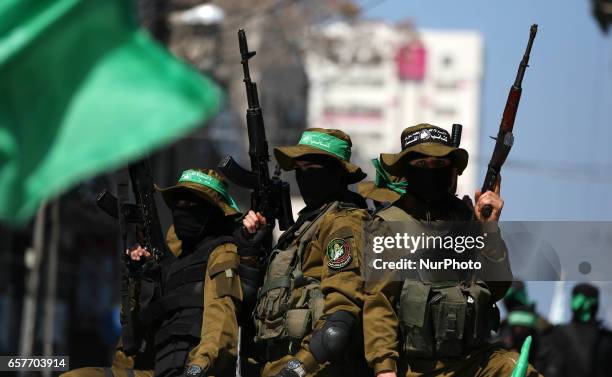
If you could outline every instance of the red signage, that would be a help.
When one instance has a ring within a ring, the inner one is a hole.
[[[395,60],[396,60],[397,73],[400,80],[405,81],[421,81],[424,79],[426,67],[426,49],[420,41],[414,41],[405,45],[398,49]]]

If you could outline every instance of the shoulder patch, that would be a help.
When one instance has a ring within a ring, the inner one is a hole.
[[[328,243],[326,252],[328,260],[328,267],[336,270],[340,269],[346,266],[350,263],[352,259],[350,247],[350,243],[346,239],[342,238],[334,238]]]

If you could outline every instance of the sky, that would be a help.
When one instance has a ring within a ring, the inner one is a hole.
[[[502,220],[607,221],[612,220],[612,110],[612,36],[603,34],[591,13],[590,0],[522,0],[506,1],[474,0],[421,0],[415,1],[385,0],[360,0],[366,18],[395,22],[409,19],[417,28],[478,31],[482,34],[485,48],[481,119],[481,155],[489,158],[494,144],[487,136],[496,134],[510,86],[513,82],[528,39],[531,23],[538,23],[539,29],[531,54],[530,64],[523,82],[523,92],[514,129],[515,143],[503,171],[502,196],[505,202]],[[530,295],[537,299],[540,310],[547,314],[552,294],[552,283],[529,284]],[[481,180],[486,168],[481,166]],[[607,313],[612,316],[612,303]]]

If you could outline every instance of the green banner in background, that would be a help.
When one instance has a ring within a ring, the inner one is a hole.
[[[174,140],[203,123],[218,111],[222,94],[215,84],[172,56],[138,28],[130,0],[1,0],[0,5],[0,220],[22,223],[32,215],[42,201],[60,193],[79,181],[124,164],[128,161]]]

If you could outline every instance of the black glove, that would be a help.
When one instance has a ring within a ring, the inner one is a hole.
[[[237,251],[240,256],[258,256],[265,255],[265,249],[270,247],[272,226],[269,225],[262,226],[255,234],[248,233],[244,226],[240,226],[236,228],[233,234],[234,240],[237,246]]]

